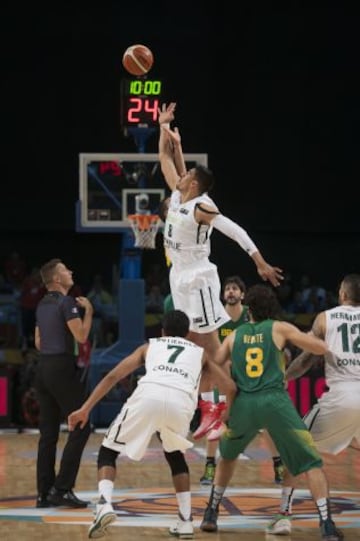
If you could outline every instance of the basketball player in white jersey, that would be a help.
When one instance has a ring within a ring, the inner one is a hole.
[[[214,177],[210,170],[203,166],[198,166],[186,172],[179,131],[169,129],[169,124],[174,118],[175,103],[171,103],[159,112],[160,133],[159,144],[159,159],[166,182],[172,192],[164,230],[164,245],[171,261],[169,280],[174,306],[186,312],[190,320],[190,329],[195,336],[190,336],[200,345],[204,347],[212,358],[220,345],[217,329],[230,318],[225,309],[221,300],[221,287],[216,265],[209,260],[210,252],[210,239],[213,228],[217,229],[240,245],[253,259],[260,276],[276,287],[283,278],[282,270],[267,263],[254,243],[244,229],[221,213],[208,194],[214,183]]]
[[[72,412],[68,418],[69,430],[73,430],[80,422],[80,427],[85,426],[91,410],[119,381],[145,364],[145,375],[141,377],[136,388],[125,403],[107,431],[98,454],[98,484],[99,498],[94,521],[89,530],[89,538],[103,537],[107,528],[117,517],[111,504],[116,471],[116,459],[121,452],[137,462],[142,459],[153,435],[158,433],[170,468],[179,508],[179,518],[176,524],[170,528],[170,534],[190,538],[193,534],[189,470],[184,455],[185,451],[194,445],[186,438],[197,404],[199,383],[202,371],[209,371],[211,376],[216,378],[230,405],[236,392],[236,387],[231,378],[218,366],[206,359],[202,348],[185,338],[189,333],[189,320],[186,314],[179,310],[173,310],[164,315],[162,337],[151,339],[117,364],[98,384],[79,410]]]
[[[304,418],[319,451],[324,454],[336,455],[348,447],[353,446],[360,450],[360,274],[349,274],[343,278],[339,290],[339,305],[319,313],[313,322],[312,333],[325,341],[330,351],[324,357],[324,367],[326,383],[329,389],[321,397]],[[266,530],[270,533],[278,534],[291,533],[291,517],[294,486],[293,481],[286,472],[283,484],[280,513]],[[300,377],[309,369],[316,358],[307,352],[303,352],[292,361],[286,372],[286,379],[291,380]]]
[[[274,286],[278,286],[283,278],[282,270],[267,263],[257,247],[243,228],[222,214],[208,194],[214,183],[213,173],[207,168],[199,165],[187,171],[182,150],[181,139],[178,129],[170,130],[170,122],[174,119],[175,103],[170,103],[167,107],[165,103],[159,111],[160,136],[159,141],[159,159],[162,172],[171,191],[170,201],[164,228],[164,247],[171,264],[169,275],[170,288],[174,307],[184,311],[190,319],[191,340],[204,348],[210,359],[214,359],[220,344],[218,328],[231,319],[224,307],[221,298],[221,285],[216,265],[209,260],[211,246],[209,241],[214,228],[233,240],[252,258],[262,279],[267,280]],[[217,409],[210,409],[209,412],[202,412],[202,427],[206,430],[211,420],[217,416]],[[211,391],[216,383],[203,376],[200,387],[201,392]]]

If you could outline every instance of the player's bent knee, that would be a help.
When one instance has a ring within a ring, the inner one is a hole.
[[[189,473],[189,469],[187,464],[185,460],[184,454],[180,451],[168,452],[164,451],[165,457],[170,467],[172,476],[186,473],[187,474]]]
[[[99,469],[105,466],[110,466],[114,468],[116,467],[116,461],[119,454],[118,452],[108,448],[102,445],[99,450],[97,462],[97,465],[98,469]]]

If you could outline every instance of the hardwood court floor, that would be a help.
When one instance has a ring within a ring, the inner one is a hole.
[[[38,433],[10,433],[3,431],[0,436],[0,541],[32,540],[79,541],[88,540],[87,532],[93,516],[93,504],[87,510],[70,510],[62,509],[38,510],[34,508],[36,492],[35,487],[35,464]],[[283,538],[264,534],[264,526],[278,507],[279,488],[274,484],[270,455],[260,435],[246,451],[247,458],[241,457],[219,518],[219,531],[213,534],[201,532],[198,527],[210,488],[200,486],[199,482],[204,466],[204,442],[198,442],[187,454],[192,479],[195,538],[205,541],[253,541],[257,540],[276,541]],[[144,460],[138,464],[124,457],[119,457],[115,498],[118,520],[108,531],[107,540],[132,541],[140,536],[149,541],[169,539],[168,528],[176,516],[176,501],[173,495],[170,475],[155,437]],[[327,461],[325,466],[328,476],[338,525],[342,527],[347,541],[360,540],[360,452],[350,449]],[[315,509],[302,478],[299,483],[299,495],[294,506],[293,534],[284,538],[295,541],[320,539]],[[93,432],[85,449],[75,491],[81,498],[87,498],[94,502],[96,497],[96,454],[103,436]],[[67,434],[62,432],[59,444],[60,453]]]

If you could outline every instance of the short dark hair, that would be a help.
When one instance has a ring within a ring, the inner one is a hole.
[[[346,292],[348,298],[352,303],[356,304],[360,304],[360,275],[353,273],[347,275],[343,278],[342,283],[343,287]]]
[[[268,319],[276,319],[280,317],[281,309],[277,296],[270,286],[263,284],[257,284],[250,287],[246,293],[244,301],[248,306],[254,321],[259,322]]]
[[[226,277],[223,283],[223,291],[224,291],[226,286],[233,283],[237,285],[240,290],[244,293],[246,292],[246,286],[243,280],[237,275]]]
[[[58,258],[54,258],[41,266],[40,271],[41,278],[45,286],[53,281],[54,276],[56,267],[59,263],[62,263],[62,260]]]
[[[174,309],[166,313],[163,318],[162,325],[165,336],[174,336],[185,337],[189,332],[190,321],[187,315],[183,311]]]
[[[202,165],[196,165],[194,169],[195,171],[195,178],[199,186],[199,190],[200,194],[207,192],[210,192],[213,188],[215,183],[215,179],[213,174],[211,170],[206,167]]]

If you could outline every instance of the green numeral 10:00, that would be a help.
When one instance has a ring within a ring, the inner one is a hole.
[[[130,89],[129,93],[132,95],[160,95],[162,83],[158,80],[151,81],[151,80],[142,81],[140,80],[134,80],[130,82]]]

